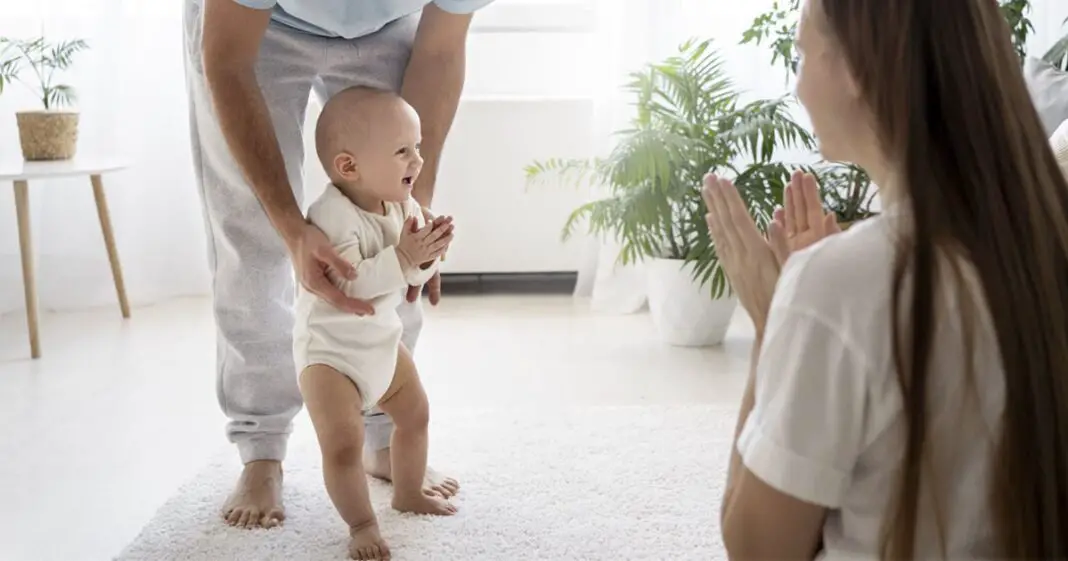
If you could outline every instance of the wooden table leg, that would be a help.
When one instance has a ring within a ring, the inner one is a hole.
[[[14,185],[15,201],[19,238],[27,320],[32,358],[37,359],[41,356],[40,347],[36,285],[35,281],[34,258],[31,236],[28,189],[27,181],[15,180]]]
[[[121,311],[123,318],[130,318],[130,312],[117,250],[115,242],[102,181],[100,175],[90,175],[92,185],[100,223],[110,263],[112,273]]]

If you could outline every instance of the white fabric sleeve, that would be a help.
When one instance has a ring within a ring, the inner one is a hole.
[[[802,500],[829,508],[839,507],[850,484],[854,467],[863,445],[864,419],[868,390],[867,363],[845,338],[827,323],[811,313],[772,307],[755,375],[755,404],[738,439],[737,449],[747,469],[773,488]]]
[[[342,287],[343,292],[349,297],[358,299],[369,300],[407,288],[407,283],[400,264],[399,258],[393,246],[388,246],[371,258],[363,258],[359,251],[359,244],[353,243],[350,249],[340,251],[342,257],[355,265],[357,277],[352,280],[345,280]]]
[[[405,277],[406,283],[411,286],[420,286],[426,284],[434,275],[438,269],[439,259],[434,259],[430,266],[425,269],[416,268],[408,272],[408,273]]]

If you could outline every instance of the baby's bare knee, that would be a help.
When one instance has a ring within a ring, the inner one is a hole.
[[[334,465],[340,465],[349,466],[358,464],[362,461],[363,445],[363,435],[359,427],[348,427],[348,430],[340,428],[332,431],[322,437],[320,445],[324,462],[328,462]]]
[[[409,428],[420,429],[424,429],[428,428],[430,414],[428,401],[424,395],[420,401],[418,401],[416,405],[410,413],[410,417],[407,424]]]
[[[429,424],[429,405],[426,395],[417,387],[406,387],[400,391],[411,394],[397,397],[404,398],[395,400],[392,415],[396,427],[405,430],[426,430]]]

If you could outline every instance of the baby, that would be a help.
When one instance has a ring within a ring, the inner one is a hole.
[[[380,535],[361,458],[364,430],[362,413],[377,406],[392,418],[395,426],[391,442],[393,493],[392,506],[399,511],[443,515],[453,514],[456,510],[446,499],[423,490],[428,448],[428,402],[410,354],[401,341],[402,323],[396,310],[410,285],[426,284],[453,237],[450,217],[425,223],[420,205],[411,198],[412,185],[421,168],[419,118],[415,111],[395,93],[352,87],[330,98],[317,122],[316,141],[318,155],[331,180],[324,193],[309,207],[308,220],[323,230],[341,256],[354,264],[358,275],[352,280],[330,277],[345,294],[371,302],[376,313],[362,317],[341,311],[300,287],[297,297],[294,348],[300,388],[321,448],[325,486],[334,505],[350,529],[349,554],[356,559],[390,559],[389,548]]]

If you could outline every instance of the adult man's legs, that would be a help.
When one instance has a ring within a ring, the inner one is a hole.
[[[204,76],[200,44],[202,24],[200,9],[193,0],[186,0],[185,29],[186,78],[189,91],[192,147],[195,171],[204,213],[217,328],[217,394],[222,410],[230,418],[226,434],[237,446],[245,470],[223,513],[231,524],[253,526],[281,519],[281,462],[284,458],[291,422],[302,406],[292,354],[294,275],[284,243],[274,229],[230,151],[214,113],[212,100]],[[256,71],[262,93],[270,111],[291,184],[300,202],[303,151],[302,124],[311,86],[322,58],[322,41],[272,24],[262,40]]]

